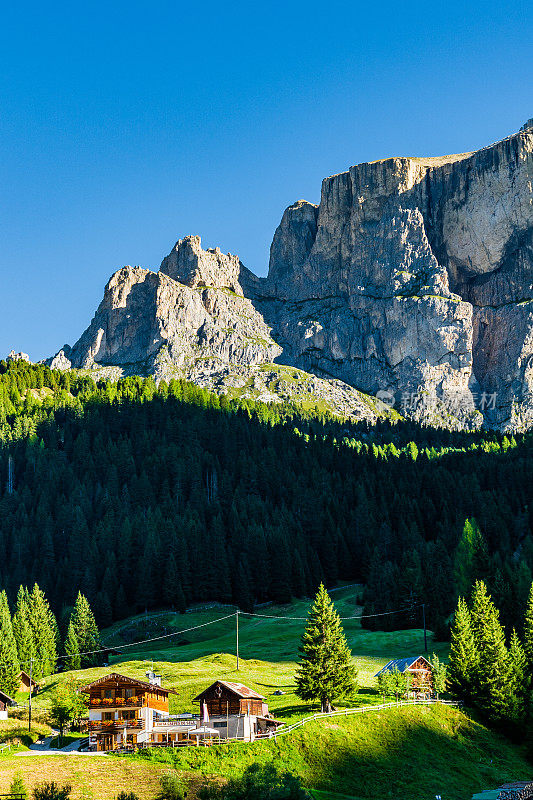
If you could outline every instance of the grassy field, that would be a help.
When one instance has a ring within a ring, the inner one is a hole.
[[[167,612],[138,616],[116,624],[102,633],[105,646],[121,647],[122,656],[112,656],[110,666],[59,674],[46,680],[42,692],[35,700],[35,707],[44,709],[48,706],[52,687],[58,682],[72,677],[78,682],[88,682],[113,670],[144,679],[146,671],[151,668],[162,674],[163,685],[177,690],[170,698],[172,712],[196,711],[191,699],[216,679],[242,682],[264,695],[275,714],[288,721],[298,719],[313,706],[301,702],[294,694],[294,674],[298,657],[299,640],[305,624],[304,619],[289,619],[307,616],[310,601],[300,600],[284,606],[269,605],[260,609],[258,613],[284,617],[280,620],[240,615],[239,628],[240,650],[240,671],[236,671],[235,646],[235,617],[218,622],[214,621],[234,612],[231,606],[212,606],[182,614]],[[362,628],[357,616],[362,613],[357,601],[362,587],[348,585],[333,592],[332,596],[340,614],[345,620],[343,624],[359,673],[360,692],[354,702],[361,705],[381,702],[375,688],[374,673],[391,658],[423,652],[423,631],[418,629],[390,632],[370,632]],[[447,652],[446,645],[432,643],[429,635],[429,648],[445,656]],[[146,644],[136,644],[139,639],[162,637]],[[187,629],[206,623],[214,623],[193,631]],[[353,700],[347,700],[337,705],[354,705]],[[274,691],[283,691],[283,695],[275,696]],[[170,632],[184,632],[168,637]]]
[[[21,770],[29,786],[48,778],[73,783],[75,800],[110,800],[122,789],[134,790],[142,800],[154,800],[162,773],[175,770],[193,798],[195,786],[207,776],[220,777],[240,773],[250,762],[271,760],[301,775],[308,786],[316,791],[316,800],[343,800],[343,795],[361,800],[380,798],[424,800],[440,793],[445,800],[467,800],[474,791],[500,784],[503,780],[526,777],[533,772],[518,749],[470,719],[458,709],[417,707],[373,712],[366,715],[313,722],[282,739],[257,744],[195,748],[173,752],[157,750],[140,756],[0,756],[0,793],[7,789],[14,773]],[[274,715],[289,722],[298,719],[312,709],[294,695],[294,673],[304,621],[288,617],[306,617],[310,602],[297,601],[285,607],[265,606],[259,613],[283,616],[284,620],[240,616],[240,672],[236,671],[234,617],[190,632],[185,630],[218,619],[235,610],[231,607],[219,606],[194,610],[184,615],[167,612],[136,617],[113,626],[102,634],[106,645],[124,648],[121,656],[112,658],[110,666],[51,676],[33,703],[38,720],[44,720],[54,685],[73,677],[79,684],[114,671],[141,678],[151,666],[163,675],[163,685],[178,690],[171,698],[171,711],[199,710],[190,702],[195,695],[217,678],[242,681],[264,695]],[[343,587],[332,594],[341,616],[359,673],[360,693],[353,699],[340,700],[336,706],[379,704],[374,675],[390,658],[423,653],[423,632],[418,629],[385,633],[364,631],[355,617],[362,613],[357,601],[360,587]],[[446,646],[431,643],[428,648],[446,657]],[[137,644],[139,638],[166,637],[147,644]],[[167,637],[168,632],[184,632]]]

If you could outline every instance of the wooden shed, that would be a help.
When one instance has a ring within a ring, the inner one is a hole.
[[[200,703],[201,710],[205,702],[210,717],[216,716],[247,714],[261,716],[268,714],[268,707],[264,702],[264,697],[240,683],[227,682],[218,680],[194,698],[193,702]]]
[[[4,692],[0,689],[0,719],[4,719],[4,720],[8,718],[8,708],[17,705],[14,699],[9,696]]]
[[[408,673],[411,678],[410,693],[417,696],[430,694],[433,690],[433,681],[432,668],[430,663],[423,655],[390,660],[375,676],[375,678],[386,672],[392,672],[397,671],[401,673]]]
[[[39,687],[36,681],[30,678],[29,674],[22,670],[19,674],[19,692],[30,692],[30,684],[32,688],[32,693],[36,693],[39,689]]]

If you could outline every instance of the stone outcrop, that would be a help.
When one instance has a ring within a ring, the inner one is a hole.
[[[281,353],[281,348],[271,339],[269,329],[261,315],[243,295],[238,283],[238,259],[212,251],[201,251],[199,237],[190,237],[178,243],[157,273],[138,267],[124,267],[114,274],[105,288],[104,297],[89,327],[68,354],[63,351],[73,367],[118,366],[126,372],[155,371],[156,364],[168,364],[167,374],[180,370],[185,374],[199,362],[214,369],[226,364],[249,365],[271,361]],[[228,267],[221,282],[213,270],[216,261]],[[187,284],[170,277],[165,270],[171,271],[174,276],[188,280]]]
[[[519,133],[481,151],[440,158],[393,158],[352,167],[349,171],[324,180],[319,208],[301,201],[287,209],[273,240],[268,278],[263,283],[256,302],[273,328],[273,336],[284,347],[283,360],[323,374],[335,376],[369,393],[390,392],[409,414],[429,421],[450,414],[466,425],[475,424],[481,410],[487,423],[500,427],[525,428],[533,425],[533,344],[532,339],[533,283],[533,128],[530,120]]]
[[[13,350],[11,350],[7,357],[6,361],[23,361],[31,363],[28,354],[21,352],[16,352]]]
[[[398,410],[413,418],[454,427],[475,427],[482,422],[503,429],[525,429],[533,425],[533,124],[531,120],[516,134],[480,151],[439,158],[393,158],[361,164],[324,180],[319,206],[301,200],[287,209],[274,236],[267,278],[259,278],[245,268],[236,256],[202,248],[199,236],[181,238],[156,272],[126,266],[112,276],[93,322],[71,351],[66,345],[56,358],[57,367],[111,367],[168,377],[176,371],[200,383],[220,388],[220,375],[242,374],[276,360],[371,394],[391,398]]]

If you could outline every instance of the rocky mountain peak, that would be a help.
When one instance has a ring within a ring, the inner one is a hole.
[[[167,378],[177,374],[224,392],[229,375],[241,385],[262,384],[262,367],[275,360],[374,395],[392,397],[400,414],[429,423],[470,428],[484,423],[502,429],[523,430],[533,426],[533,127],[531,119],[519,132],[478,151],[438,157],[395,157],[356,165],[323,181],[319,206],[300,200],[287,208],[273,237],[267,278],[259,278],[244,267],[237,256],[201,247],[200,236],[188,236],[178,241],[157,272],[127,266],[113,275],[91,325],[72,349],[64,347],[55,364],[145,372]]]
[[[160,266],[160,271],[168,275],[175,280],[191,288],[202,287],[226,288],[238,294],[243,294],[239,281],[241,266],[238,256],[230,254],[223,254],[219,248],[202,250],[200,236],[187,236],[178,241],[167,257],[164,258]]]

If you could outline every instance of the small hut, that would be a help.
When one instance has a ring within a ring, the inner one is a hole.
[[[16,706],[15,700],[9,696],[4,692],[0,689],[0,720],[6,720],[8,717],[8,708],[11,707]]]
[[[243,684],[218,680],[197,696],[193,701],[200,704],[202,715],[202,720],[198,727],[198,731],[209,723],[211,728],[220,733],[221,738],[237,738],[252,741],[258,736],[263,736],[275,731],[282,723],[272,718],[263,697]],[[197,735],[192,730],[189,735]]]
[[[30,678],[29,674],[22,670],[19,674],[19,691],[29,693],[31,688],[32,693],[36,693],[39,689],[37,682],[32,678]]]
[[[407,673],[411,679],[409,694],[417,698],[428,697],[433,693],[433,677],[431,664],[423,655],[417,656],[390,660],[374,677],[378,677],[384,673],[397,671],[401,673]]]

